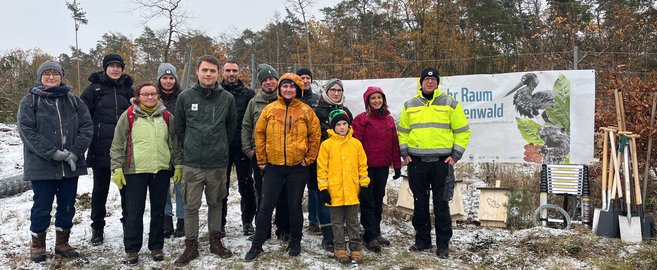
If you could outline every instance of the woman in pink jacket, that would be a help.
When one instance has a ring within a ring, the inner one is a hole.
[[[381,251],[381,245],[387,246],[391,243],[382,237],[380,227],[383,201],[390,165],[394,168],[393,180],[400,177],[401,160],[396,128],[394,120],[387,108],[388,108],[385,95],[380,87],[369,86],[363,95],[366,111],[356,116],[353,122],[354,138],[360,140],[367,156],[368,174],[371,181],[367,190],[362,195],[360,207],[361,211],[360,221],[365,231],[363,237],[364,245],[372,251],[377,252]]]

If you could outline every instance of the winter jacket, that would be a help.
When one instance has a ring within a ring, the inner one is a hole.
[[[255,130],[256,157],[259,165],[264,165],[269,164],[276,165],[291,166],[299,164],[305,161],[306,166],[312,164],[316,159],[319,148],[321,134],[319,122],[311,107],[293,97],[288,106],[279,94],[278,100],[268,105],[264,108],[256,125]]]
[[[422,157],[434,158],[442,156],[450,156],[456,160],[461,158],[468,144],[471,132],[463,109],[460,103],[445,93],[441,93],[440,89],[436,88],[433,96],[431,100],[427,100],[422,94],[421,89],[416,96],[404,103],[401,114],[399,123],[397,128],[401,155],[404,157],[411,155]]]
[[[263,90],[262,90],[256,94],[254,98],[250,100],[247,106],[242,123],[241,128],[241,138],[242,150],[245,155],[248,151],[253,150],[255,151],[255,141],[253,135],[255,126],[265,106],[272,102],[276,101],[277,97],[275,92],[272,99],[267,99],[265,95]]]
[[[226,168],[228,163],[228,156],[229,138],[233,138],[236,128],[236,108],[234,98],[217,83],[211,88],[205,88],[197,83],[192,88],[181,93],[178,97],[175,114],[175,127],[178,138],[183,148],[183,165],[200,168]]]
[[[175,124],[173,116],[169,114],[168,125],[163,117],[166,108],[160,100],[156,111],[149,115],[142,110],[135,102],[134,98],[131,100],[134,114],[134,120],[130,134],[131,142],[132,146],[128,149],[129,122],[127,114],[127,111],[122,114],[117,124],[110,152],[111,160],[111,169],[122,168],[124,174],[150,173],[154,174],[162,170],[170,170],[170,164],[177,165],[181,165],[182,155],[177,139],[174,126]]]
[[[359,196],[361,186],[368,186],[370,182],[368,175],[367,157],[360,141],[352,137],[353,133],[352,129],[344,136],[337,135],[332,129],[328,131],[329,135],[329,139],[325,140],[321,145],[317,161],[317,175],[318,187],[320,191],[327,189],[331,196],[331,204],[326,206],[342,206],[355,205],[359,204]]]
[[[401,168],[401,160],[397,132],[394,120],[387,109],[372,110],[369,105],[369,96],[377,92],[382,95],[384,104],[386,104],[385,96],[381,89],[371,87],[363,95],[366,111],[356,116],[352,123],[352,127],[354,131],[354,138],[358,139],[362,144],[367,156],[368,166],[376,168],[386,168],[392,165],[396,169]]]
[[[86,160],[82,157],[89,146],[93,132],[93,124],[87,108],[78,97],[73,96],[67,86],[61,85],[67,89],[67,94],[55,95],[47,97],[36,94],[42,92],[42,88],[35,88],[21,100],[17,115],[19,135],[23,143],[24,167],[23,179],[27,181],[38,180],[58,180],[87,174]],[[68,163],[64,161],[56,161],[51,158],[55,151],[65,149],[79,157],[76,163],[76,171],[72,171]]]
[[[111,79],[102,71],[91,74],[88,79],[92,83],[81,93],[81,98],[88,107],[94,126],[94,132],[92,140],[87,156],[87,161],[90,167],[103,168],[110,168],[110,163],[109,152],[111,145],[116,124],[120,116],[130,105],[130,100],[133,96],[133,78],[123,73],[120,78],[115,81]]]
[[[236,106],[237,115],[236,122],[236,130],[235,135],[231,138],[230,145],[230,150],[240,150],[242,146],[241,139],[241,125],[248,105],[250,100],[255,96],[255,91],[251,89],[246,87],[241,80],[238,80],[236,85],[230,85],[223,81],[222,80],[221,86],[227,91],[232,94],[235,100]]]
[[[327,130],[330,130],[331,128],[329,121],[329,114],[332,110],[337,109],[342,109],[349,115],[349,119],[353,120],[353,116],[347,107],[343,106],[335,105],[330,104],[324,101],[323,98],[319,98],[318,105],[314,109],[315,114],[316,114],[320,122],[322,132],[321,141],[328,139],[328,135]]]
[[[307,90],[302,90],[302,95],[300,99],[302,102],[309,106],[314,110],[318,106],[319,102],[319,95],[311,91],[313,90],[311,89]]]
[[[159,88],[157,89],[159,96],[160,100],[168,111],[173,115],[175,112],[176,104],[178,97],[182,91],[182,90],[175,88],[170,94],[166,94]]]

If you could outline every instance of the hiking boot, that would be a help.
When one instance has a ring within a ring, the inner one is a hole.
[[[383,237],[382,235],[379,235],[376,239],[380,245],[385,246],[390,246],[391,244],[391,242]]]
[[[438,248],[436,252],[436,254],[439,258],[443,259],[447,259],[449,256],[449,249],[447,248]]]
[[[377,239],[375,239],[366,243],[365,247],[369,250],[377,253],[381,251],[381,246]]]
[[[253,244],[249,250],[246,254],[244,258],[244,261],[249,262],[254,261],[258,256],[264,252],[261,245]]]
[[[352,250],[351,253],[351,257],[357,264],[361,264],[363,260],[363,254],[362,250]]]
[[[124,262],[124,264],[132,265],[136,265],[138,262],[138,253],[134,252],[127,252],[126,255]]]
[[[198,240],[194,239],[195,240],[185,240],[185,248],[183,252],[180,256],[174,263],[174,265],[180,267],[186,265],[192,260],[198,257],[199,256],[198,245]]]
[[[164,259],[164,254],[161,248],[157,250],[152,250],[151,253],[151,257],[153,261],[163,261]]]
[[[421,246],[417,244],[413,244],[409,249],[409,251],[418,252],[424,251],[432,248],[432,245],[425,246]]]
[[[220,232],[222,238],[225,237],[226,237],[226,232],[225,227],[222,226]]]
[[[93,246],[97,246],[103,244],[104,238],[104,234],[103,229],[98,229],[100,230],[94,229],[92,229],[92,236],[90,241]]]
[[[254,234],[255,232],[255,230],[252,224],[248,223],[244,223],[246,224],[243,224],[243,235],[245,236],[249,236]]]
[[[298,240],[291,240],[289,241],[288,250],[288,255],[291,256],[299,256],[301,251],[300,241]]]
[[[290,239],[290,233],[285,230],[277,230],[276,233],[277,239],[281,241],[282,242],[288,242]]]
[[[171,237],[174,231],[173,224],[172,216],[164,215],[164,222],[163,229],[164,237],[167,238]]]
[[[343,264],[346,264],[350,262],[351,260],[347,254],[345,249],[343,248],[335,248],[334,251],[334,255],[339,262]]]
[[[223,244],[221,240],[223,237],[221,233],[211,233],[210,242],[210,252],[219,256],[222,258],[228,258],[232,256],[232,252],[226,248]]]
[[[33,233],[32,231],[31,236],[32,234],[32,239],[30,249],[31,260],[36,263],[42,262],[46,260],[47,256],[45,247],[46,237],[46,232],[38,233]]]
[[[317,224],[310,224],[307,228],[308,232],[312,235],[321,235],[322,233],[322,231],[319,225]]]
[[[327,226],[325,226],[321,227],[322,236],[323,236],[322,242],[322,246],[325,250],[329,252],[333,252],[334,246],[334,237],[331,224]]]
[[[69,245],[69,240],[71,228],[66,229],[56,228],[56,239],[55,252],[56,254],[66,258],[76,258],[80,256],[78,252]]]
[[[179,218],[178,220],[177,218],[176,228],[173,234],[173,236],[177,238],[180,237],[184,237],[185,235],[184,222],[184,218]]]

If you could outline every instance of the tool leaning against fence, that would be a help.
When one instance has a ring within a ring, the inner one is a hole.
[[[618,218],[621,237],[622,242],[627,243],[640,243],[642,239],[641,219],[637,216],[632,217],[631,204],[631,190],[632,182],[630,179],[630,171],[629,164],[630,160],[629,156],[630,148],[632,151],[633,163],[636,163],[636,154],[630,145],[630,136],[634,137],[638,137],[638,135],[634,135],[630,132],[624,131],[619,132],[620,140],[619,151],[622,151],[624,159],[623,162],[624,180],[626,209],[627,216],[618,215]],[[637,175],[638,165],[633,174],[637,176],[635,183],[635,191],[641,190],[638,186],[638,173]],[[638,195],[636,199],[638,205],[640,202],[640,195]]]

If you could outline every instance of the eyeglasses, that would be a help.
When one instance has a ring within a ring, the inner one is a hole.
[[[424,81],[436,81],[438,80],[434,77],[426,77],[425,76]]]
[[[140,96],[145,97],[157,97],[158,95],[158,93],[141,93]]]
[[[42,73],[42,77],[49,77],[51,76],[55,77],[59,77],[62,75],[57,72],[49,72],[47,71]]]
[[[340,93],[344,91],[341,89],[334,89],[332,88],[327,91],[332,92]]]

